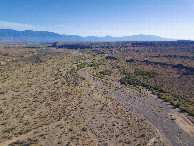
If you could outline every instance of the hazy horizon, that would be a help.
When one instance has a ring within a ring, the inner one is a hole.
[[[121,37],[142,34],[159,36],[165,38],[194,40],[194,19],[192,15],[194,12],[194,2],[191,0],[173,0],[169,1],[165,0],[161,1],[155,0],[121,0],[123,1],[115,0],[97,0],[99,1],[91,0],[73,0],[69,1],[55,0],[41,0],[43,1],[35,0],[0,0],[0,29],[12,29],[21,31],[25,30],[44,31],[54,32],[56,33],[68,35],[78,35],[83,37],[88,36],[95,36],[102,37],[109,35],[115,37]]]
[[[138,34],[130,35],[126,36],[128,35],[124,36],[113,36],[109,35],[101,36],[94,36],[96,35],[90,36],[92,35],[88,36],[90,35],[86,36],[83,36],[75,34],[74,35],[82,37],[122,37],[137,36],[142,36],[140,35],[145,36],[154,36],[163,38],[161,36],[151,35],[152,34],[148,35],[144,34]],[[51,31],[43,30],[19,30],[13,29],[9,28],[11,29],[7,28],[9,29],[0,29],[1,30],[11,30],[20,32],[24,31],[28,31],[41,32],[55,33],[61,35],[73,35],[71,34],[63,34]],[[170,38],[165,38],[168,39],[172,39]]]

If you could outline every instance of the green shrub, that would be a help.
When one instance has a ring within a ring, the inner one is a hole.
[[[154,78],[157,74],[158,73],[145,71],[139,70],[135,70],[134,74],[136,75],[140,75],[144,77],[143,78],[147,79],[150,78]]]
[[[5,91],[0,91],[0,94],[5,94]]]
[[[180,108],[181,104],[179,101],[176,105],[176,106]]]
[[[99,72],[99,73],[103,75],[107,75],[110,76],[112,72],[111,70],[107,69],[104,70]]]
[[[144,133],[140,136],[143,137],[147,136],[146,135],[146,133]]]
[[[171,101],[170,100],[169,97],[165,97],[164,101],[167,102]]]

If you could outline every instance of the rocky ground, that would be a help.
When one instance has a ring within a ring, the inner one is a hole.
[[[118,82],[115,83],[111,81],[112,85],[111,87],[107,84],[103,83],[103,81],[90,75],[87,71],[82,70],[78,72],[78,74],[85,78],[91,83],[95,85],[102,90],[105,90],[107,94],[108,94],[115,98],[118,103],[123,107],[130,110],[146,119],[152,123],[158,130],[160,134],[161,137],[165,143],[165,145],[192,145],[193,141],[193,136],[194,132],[193,128],[193,124],[184,114],[180,112],[180,110],[173,107],[167,103],[158,98],[149,91],[146,89],[141,87],[137,88],[140,90],[130,89],[132,88],[123,86]],[[106,80],[109,82],[110,83],[110,80]]]
[[[121,85],[119,81],[122,76],[118,70],[111,65],[114,64],[114,61],[107,61],[107,62],[92,70],[91,67],[84,68],[78,71],[78,74],[83,77],[87,80],[92,84],[96,86],[101,90],[104,90],[105,93],[108,94],[115,99],[117,103],[118,103],[123,107],[144,118],[157,128],[161,138],[162,138],[165,145],[192,145],[194,141],[194,134],[193,123],[187,118],[188,114],[180,111],[181,110],[171,105],[167,102],[162,101],[164,100],[158,98],[157,96],[152,94],[152,92],[145,88],[140,86],[127,86]],[[105,69],[109,69],[112,71],[111,75],[97,75],[100,71]],[[102,58],[98,56],[94,57],[95,62],[99,62]],[[87,62],[91,62],[89,59]]]
[[[77,51],[54,49],[33,49],[34,53],[26,53],[27,55],[22,57],[15,55],[13,51],[7,52],[6,56],[1,55],[1,59],[5,63],[1,64],[0,105],[0,145],[91,145],[144,145],[183,144],[191,144],[191,137],[187,132],[188,128],[183,130],[180,126],[180,136],[176,136],[180,141],[174,138],[175,134],[171,137],[178,141],[173,143],[168,136],[168,127],[165,133],[160,130],[164,130],[163,126],[156,125],[156,120],[165,125],[168,123],[173,127],[178,127],[177,122],[182,120],[178,114],[167,115],[166,109],[173,109],[166,104],[157,101],[155,97],[150,94],[149,91],[145,91],[145,98],[140,98],[139,91],[127,87],[123,87],[118,83],[117,78],[112,82],[115,86],[111,88],[107,84],[104,79],[95,78],[92,74],[92,67],[79,70],[76,69],[77,65],[85,61],[91,61],[95,57],[89,54],[85,55]],[[157,108],[164,105],[164,113],[161,115],[163,108]],[[162,122],[161,116],[168,122]],[[17,48],[21,53],[23,48]],[[156,104],[151,107],[151,101]],[[1,48],[1,52],[7,51]],[[176,117],[176,121],[171,119]],[[144,102],[147,106],[145,109]]]

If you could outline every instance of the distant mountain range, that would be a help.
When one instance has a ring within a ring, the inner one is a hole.
[[[106,42],[125,41],[175,41],[177,40],[163,38],[158,36],[150,35],[142,35],[144,34],[128,36],[120,37],[115,37],[109,36],[101,37],[91,36],[83,37],[76,35],[61,35],[57,33],[45,31],[31,31],[33,30],[18,31],[10,29],[0,29],[0,43],[44,43],[63,42]]]

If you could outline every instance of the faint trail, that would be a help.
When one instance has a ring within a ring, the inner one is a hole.
[[[100,89],[102,90],[106,90],[111,96],[115,97],[115,98],[119,104],[137,114],[145,118],[153,124],[160,132],[164,140],[166,145],[173,145],[178,146],[185,145],[192,146],[194,142],[194,138],[193,131],[194,131],[193,124],[189,122],[188,118],[184,116],[184,114],[179,112],[179,109],[176,109],[167,103],[159,99],[155,95],[151,94],[147,89],[145,92],[147,97],[143,97],[142,94],[135,90],[130,89],[130,92],[124,92],[127,88],[123,86],[121,86],[119,82],[114,83],[116,88],[117,87],[122,87],[123,92],[108,88],[103,82],[96,80],[86,71],[81,70],[77,72],[81,76],[85,78],[92,84],[96,86]],[[173,114],[175,114],[177,119],[179,120],[173,122],[172,117],[174,119]],[[188,128],[182,128],[183,125]],[[149,142],[152,143],[153,140]]]

